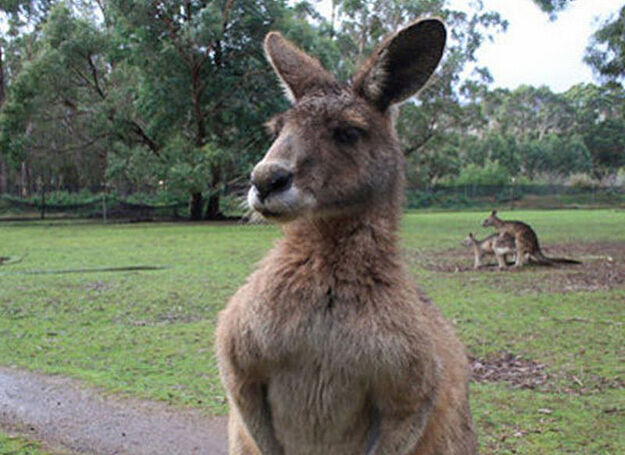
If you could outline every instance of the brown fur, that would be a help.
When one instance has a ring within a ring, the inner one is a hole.
[[[556,263],[562,263],[579,264],[579,261],[563,258],[550,258],[545,256],[542,252],[535,231],[527,224],[520,221],[508,220],[503,220],[497,217],[497,211],[495,209],[483,223],[484,227],[494,226],[500,236],[509,235],[513,237],[515,241],[516,255],[515,267],[523,266],[530,258],[541,264],[550,265]]]
[[[478,240],[471,232],[463,241],[464,245],[472,248],[474,255],[474,268],[478,268],[482,267],[482,259],[488,255],[494,255],[498,262],[499,268],[504,268],[507,264],[506,256],[510,254],[515,255],[515,242],[514,238],[507,234],[501,236],[498,234],[493,234],[482,240]]]
[[[389,39],[377,53],[379,60],[369,61],[354,86],[341,86],[314,60],[273,32],[266,40],[266,52],[294,100],[292,109],[270,122],[278,137],[252,174],[249,204],[264,216],[282,223],[284,235],[221,312],[217,330],[218,363],[230,404],[229,440],[231,455],[400,455],[475,455],[476,441],[468,401],[468,366],[463,347],[436,307],[414,286],[400,260],[396,234],[402,206],[403,180],[403,156],[395,136],[390,106],[417,90],[425,81],[401,88],[394,84],[396,68],[404,71],[408,53],[417,66],[432,72],[441,55],[445,37],[443,25],[435,19],[413,23],[395,36],[419,36],[417,53],[411,51],[411,41]],[[373,68],[385,69],[374,77],[367,75]],[[306,77],[282,72],[314,72]]]

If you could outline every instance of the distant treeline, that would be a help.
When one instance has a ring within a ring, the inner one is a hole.
[[[276,29],[317,57],[346,83],[358,63],[384,35],[412,18],[428,15],[443,16],[451,31],[442,67],[417,100],[404,104],[398,122],[399,137],[407,156],[408,185],[426,193],[435,185],[496,185],[546,183],[618,186],[625,176],[625,93],[618,82],[625,72],[609,60],[618,53],[623,34],[611,34],[613,23],[602,25],[588,47],[587,62],[610,79],[604,85],[582,84],[558,95],[545,87],[523,86],[515,90],[491,89],[488,69],[475,67],[475,54],[484,38],[495,37],[508,26],[503,18],[473,1],[469,14],[449,8],[445,0],[333,1],[332,17],[319,16],[314,3],[277,0],[190,2],[119,0],[70,2],[50,0],[0,2],[0,12],[9,28],[0,43],[0,193],[28,200],[56,192],[65,193],[161,195],[179,205],[186,200],[184,215],[193,219],[222,217],[229,211],[229,196],[244,184],[254,163],[261,157],[271,141],[263,126],[269,117],[289,107],[263,53],[262,42],[267,31]],[[564,6],[563,2],[535,1],[551,14]]]

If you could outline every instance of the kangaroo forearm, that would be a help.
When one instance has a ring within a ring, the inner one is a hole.
[[[237,396],[233,398],[234,403],[245,427],[259,449],[262,455],[283,455],[283,449],[276,438],[272,427],[270,410],[261,386],[257,384],[253,384],[240,387],[238,391]]]
[[[378,440],[367,455],[404,455],[411,454],[417,445],[423,433],[431,415],[432,407],[430,404],[426,404],[422,409],[406,418],[401,420],[394,418],[383,418],[381,424],[380,435]]]

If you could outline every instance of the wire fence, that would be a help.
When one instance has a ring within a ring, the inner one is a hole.
[[[406,207],[412,209],[475,209],[505,206],[509,208],[548,209],[586,207],[625,207],[625,187],[620,186],[601,187],[597,186],[537,185],[518,185],[438,185],[425,188],[407,188],[406,193]],[[127,197],[107,193],[74,195],[66,193],[64,198],[41,195],[29,198],[22,198],[7,194],[0,194],[0,220],[23,219],[67,218],[118,219],[135,221],[188,219],[189,214],[188,200],[169,200],[163,203],[155,203],[146,199],[146,195],[131,195]],[[243,216],[245,211],[240,202],[242,196],[237,193],[223,195],[220,204],[229,217]]]
[[[0,216],[10,219],[23,217],[44,219],[50,217],[100,218],[104,221],[110,218],[135,220],[174,219],[186,218],[188,211],[188,201],[178,201],[162,204],[154,204],[130,200],[119,196],[102,193],[76,202],[66,203],[60,203],[50,202],[43,196],[31,198],[20,198],[6,194],[0,195]]]
[[[409,188],[406,193],[407,204],[409,208],[477,208],[496,205],[507,205],[513,208],[561,208],[584,207],[619,207],[625,205],[625,186],[575,186],[542,184],[528,185],[514,185],[438,185],[423,189],[415,188]]]

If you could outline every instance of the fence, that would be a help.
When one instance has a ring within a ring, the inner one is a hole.
[[[460,185],[456,186],[440,185],[433,186],[425,189],[409,188],[406,193],[408,208],[477,208],[496,205],[507,205],[513,208],[553,208],[625,206],[625,187],[619,186],[602,187],[598,186],[587,187],[579,186],[553,185],[546,184],[522,185]]]
[[[625,207],[625,187],[614,186],[610,187],[588,187],[557,185],[467,185],[457,186],[438,185],[427,188],[408,188],[406,192],[407,208],[456,209],[488,208],[505,206],[511,208],[550,208],[599,207]],[[4,194],[0,196],[0,219],[61,217],[72,218],[97,218],[105,220],[110,218],[137,221],[179,219],[187,219],[189,214],[187,200],[170,201],[166,203],[141,202],[141,196],[137,195],[125,198],[118,195],[108,194],[89,195],[71,198],[73,202],[58,202],[58,198],[47,199],[41,196],[27,199]],[[222,209],[230,218],[243,215],[240,193],[222,196]]]
[[[34,214],[43,219],[50,215],[58,217],[101,218],[105,221],[109,218],[118,218],[134,220],[175,219],[186,217],[188,212],[188,201],[177,201],[166,204],[152,204],[133,201],[114,195],[101,194],[72,203],[49,203],[45,197],[40,197],[25,199],[3,194],[0,198],[0,215],[11,218],[30,217]]]

